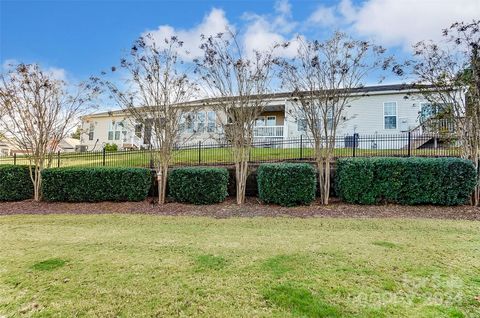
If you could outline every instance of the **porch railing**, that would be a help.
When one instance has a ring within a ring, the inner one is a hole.
[[[254,127],[254,137],[283,137],[284,135],[284,126],[258,126]]]
[[[430,118],[411,131],[411,132],[415,133],[426,134],[451,134],[455,132],[455,127],[454,122],[450,119],[446,118],[440,119],[442,118]]]

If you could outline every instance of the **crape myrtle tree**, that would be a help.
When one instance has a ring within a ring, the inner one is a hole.
[[[448,28],[443,30],[443,38],[440,42],[426,41],[419,42],[415,45],[413,59],[395,68],[396,74],[403,75],[408,74],[415,76],[415,83],[421,90],[423,96],[428,100],[431,107],[435,108],[441,105],[444,109],[446,118],[453,123],[456,137],[463,157],[472,161],[479,172],[480,158],[480,20],[476,20],[469,23],[462,22],[454,23]],[[477,186],[472,199],[474,205],[480,205],[480,186]]]
[[[203,52],[203,57],[194,60],[196,64],[196,71],[200,76],[203,84],[202,86],[206,93],[212,99],[207,99],[205,104],[220,111],[225,118],[219,119],[219,124],[224,134],[223,138],[230,146],[235,167],[236,185],[236,198],[237,204],[243,204],[245,200],[246,181],[248,174],[248,162],[253,140],[253,129],[257,118],[263,112],[267,102],[265,96],[269,91],[274,65],[273,49],[263,52],[245,52],[243,47],[239,44],[238,35],[230,30],[210,37],[202,36],[201,48]]]
[[[352,101],[360,96],[355,92],[363,86],[368,77],[373,73],[389,67],[393,59],[385,56],[386,49],[368,42],[356,40],[341,32],[335,32],[332,37],[323,41],[308,40],[301,37],[297,37],[298,47],[297,55],[290,59],[285,59],[280,62],[280,77],[284,88],[292,92],[292,115],[303,122],[306,130],[312,139],[315,159],[319,175],[320,202],[328,205],[330,189],[330,163],[334,156],[335,142],[339,126],[348,119],[346,109]],[[287,42],[284,46],[291,45]]]
[[[41,201],[41,173],[44,168],[50,167],[54,152],[57,148],[60,141],[70,133],[78,123],[78,118],[90,111],[95,106],[91,103],[100,90],[92,83],[81,83],[77,85],[67,84],[64,80],[58,79],[50,72],[43,70],[36,64],[25,64],[21,63],[17,65],[11,65],[6,72],[0,75],[0,131],[7,138],[20,150],[25,153],[29,161],[30,175],[34,188],[34,200]]]
[[[149,33],[137,39],[132,46],[128,55],[121,59],[119,67],[112,67],[112,72],[120,72],[126,81],[102,80],[103,85],[107,88],[108,95],[136,122],[133,124],[143,126],[144,131],[151,131],[151,144],[153,148],[153,160],[157,171],[158,189],[158,200],[159,204],[165,203],[168,168],[171,161],[174,148],[178,143],[182,127],[181,123],[183,114],[189,109],[186,105],[182,105],[193,99],[197,91],[197,85],[189,78],[191,67],[180,58],[183,44],[176,36],[166,39],[161,43],[156,43],[154,37]]]

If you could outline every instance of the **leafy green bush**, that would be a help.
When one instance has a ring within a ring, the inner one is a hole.
[[[42,193],[45,201],[87,202],[110,201],[139,201],[143,200],[147,197],[152,181],[152,175],[150,170],[141,168],[54,168],[50,169],[45,169],[42,173],[43,182],[42,185]]]
[[[257,177],[259,197],[263,202],[279,204],[283,206],[292,206],[302,204],[309,204],[315,200],[316,188],[316,172],[313,166],[309,164],[302,164],[283,163],[279,164],[264,164],[260,165],[257,171]]]
[[[221,168],[184,167],[171,170],[168,179],[168,184],[169,196],[174,200],[178,202],[184,202],[196,204],[209,204],[218,203],[224,201],[228,194],[227,190],[229,177],[227,169]]]
[[[389,202],[410,205],[424,204],[447,205],[454,205],[465,204],[470,197],[476,183],[476,170],[470,161],[457,158],[345,158],[337,160],[335,183],[337,193],[342,200],[352,203],[369,204],[376,204],[382,202]]]
[[[111,143],[106,143],[108,144],[105,144],[104,148],[106,152],[114,152],[118,151],[118,145],[114,143],[110,144]]]
[[[33,198],[33,184],[30,175],[29,168],[28,166],[10,165],[0,165],[0,201],[17,201],[29,199]]]

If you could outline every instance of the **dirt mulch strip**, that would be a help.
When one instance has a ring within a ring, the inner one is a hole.
[[[307,206],[289,208],[272,205],[264,205],[255,198],[248,198],[246,203],[242,206],[237,206],[232,198],[220,204],[199,206],[177,203],[168,203],[162,206],[153,204],[151,199],[140,202],[124,202],[120,203],[112,202],[90,203],[57,203],[35,202],[30,200],[18,202],[6,202],[0,203],[0,215],[27,214],[96,214],[115,213],[194,216],[208,216],[217,218],[266,216],[271,217],[279,216],[300,217],[328,217],[351,218],[427,218],[444,219],[475,220],[480,221],[480,208],[469,206],[443,207],[437,206],[412,206],[390,205],[367,206],[346,204],[335,200],[328,206],[322,206],[317,203]]]

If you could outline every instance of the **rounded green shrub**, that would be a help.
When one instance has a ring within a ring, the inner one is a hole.
[[[142,168],[101,168],[57,168],[45,169],[42,173],[42,188],[43,200],[48,201],[83,202],[116,201],[141,201],[146,198],[150,189],[152,182],[152,174],[150,170]]]
[[[30,176],[29,168],[28,166],[12,165],[0,165],[0,201],[17,201],[29,199],[33,198],[33,183]]]
[[[209,204],[218,203],[224,201],[228,194],[227,192],[229,175],[227,169],[221,168],[186,167],[184,168],[176,168],[171,170],[168,177],[168,191],[169,195],[174,201],[198,204]]]
[[[429,204],[440,205],[457,205],[464,204],[469,200],[476,183],[476,171],[472,162],[458,158],[343,158],[336,161],[335,186],[337,194],[342,200],[350,203],[369,204],[377,204],[383,202],[388,202],[409,205]]]
[[[279,164],[263,164],[258,167],[257,174],[258,190],[260,199],[266,203],[273,203],[285,206],[305,205],[309,204],[315,200],[316,188],[316,173],[315,169],[312,165],[304,163],[299,164],[287,163],[281,163]]]
[[[107,143],[106,145],[105,143],[104,150],[107,152],[114,152],[118,151],[118,145],[114,143],[110,144],[111,143]]]

